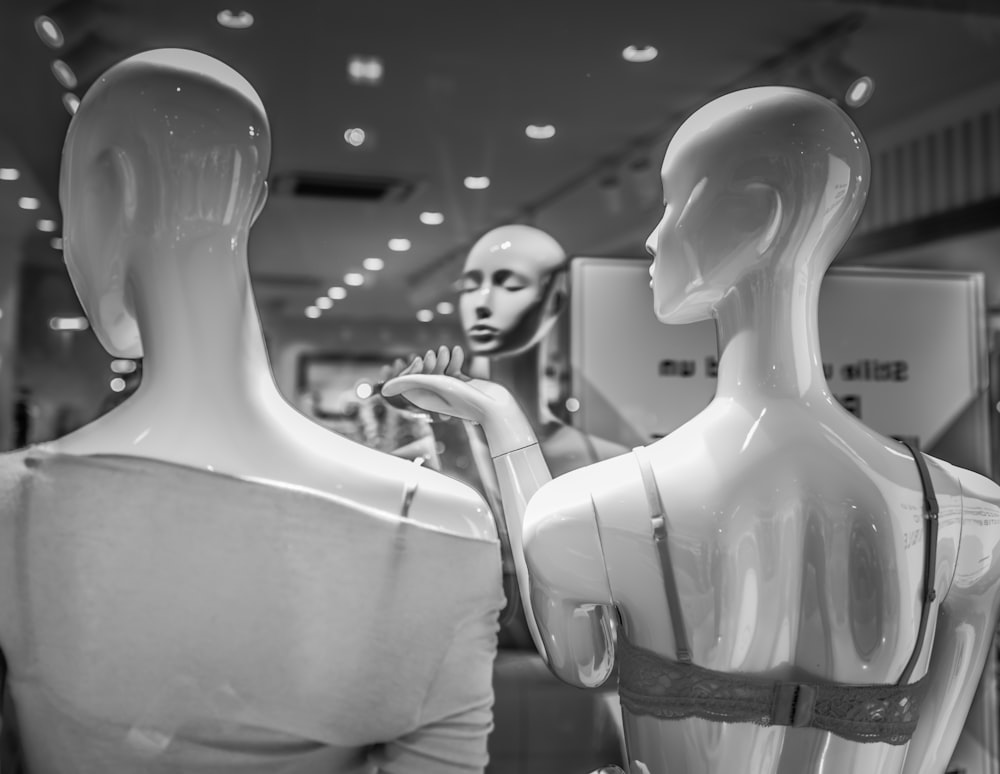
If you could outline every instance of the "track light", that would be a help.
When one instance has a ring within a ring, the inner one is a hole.
[[[80,94],[114,63],[121,58],[119,52],[106,40],[97,33],[88,32],[75,44],[64,47],[59,58],[51,64],[54,76],[66,89],[75,90]],[[72,87],[68,82],[73,82]]]
[[[78,0],[67,0],[38,15],[34,21],[34,28],[41,41],[52,49],[59,50],[80,40],[92,25],[92,4]]]

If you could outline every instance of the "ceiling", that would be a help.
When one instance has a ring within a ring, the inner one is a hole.
[[[148,48],[167,46],[197,49],[223,60],[244,74],[260,93],[269,114],[274,145],[272,178],[301,173],[364,180],[391,179],[410,192],[383,201],[273,194],[252,233],[249,257],[259,298],[267,311],[301,317],[305,307],[368,257],[381,257],[386,265],[316,322],[345,316],[413,319],[417,309],[445,300],[464,251],[486,229],[509,221],[533,222],[551,232],[571,254],[636,255],[658,214],[657,166],[670,133],[689,111],[729,88],[766,83],[791,83],[822,90],[816,67],[840,40],[844,62],[876,79],[875,98],[852,113],[863,132],[883,131],[913,113],[1000,80],[1000,1],[869,0],[757,0],[617,0],[514,0],[490,4],[465,0],[331,2],[244,0],[69,0],[66,57],[87,81],[121,58]],[[18,181],[0,181],[0,234],[26,243],[30,262],[58,265],[60,255],[34,227],[38,217],[59,218],[56,196],[60,149],[70,116],[49,66],[56,55],[34,33],[33,18],[57,5],[46,0],[3,0],[0,17],[0,166],[21,169]],[[378,86],[350,84],[347,75],[348,58],[356,54],[381,57],[385,76]],[[238,30],[221,27],[215,16],[223,9],[253,13],[254,25]],[[660,55],[646,63],[625,62],[621,53],[629,45],[655,45]],[[75,61],[72,37],[90,30],[97,44]],[[555,126],[554,138],[534,141],[524,134],[527,124]],[[366,130],[366,142],[358,148],[345,143],[344,132],[354,126]],[[492,182],[486,190],[467,190],[462,179],[485,174]],[[39,196],[42,208],[28,213],[16,205],[23,195]],[[417,216],[427,210],[444,213],[442,225],[423,225]],[[389,238],[410,239],[410,251],[392,252]]]

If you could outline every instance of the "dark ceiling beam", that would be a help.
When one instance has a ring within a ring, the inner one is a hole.
[[[822,4],[871,9],[894,9],[966,15],[1000,16],[1000,0],[817,0]]]

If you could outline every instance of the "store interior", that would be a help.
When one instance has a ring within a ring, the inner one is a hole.
[[[272,141],[267,201],[250,234],[248,250],[252,287],[276,384],[288,403],[332,431],[388,454],[417,441],[428,421],[435,431],[430,447],[416,445],[437,468],[476,487],[484,486],[471,454],[451,454],[450,443],[462,444],[455,422],[433,416],[415,429],[393,411],[374,410],[381,367],[437,347],[464,344],[456,285],[471,247],[492,228],[525,224],[553,235],[569,257],[648,265],[647,237],[664,213],[659,167],[671,135],[696,109],[718,96],[750,86],[795,86],[837,101],[861,131],[872,159],[870,194],[861,220],[832,267],[848,276],[854,269],[909,270],[975,277],[975,393],[945,418],[950,430],[936,432],[939,453],[994,479],[1000,474],[996,337],[1000,330],[1000,4],[993,0],[708,0],[689,2],[559,0],[490,4],[444,0],[349,3],[249,0],[233,5],[192,0],[5,0],[0,9],[0,403],[0,450],[59,439],[126,401],[142,381],[142,362],[109,356],[93,333],[63,262],[59,191],[61,152],[71,117],[93,83],[113,64],[150,48],[190,48],[226,62],[252,84],[266,108]],[[490,739],[490,774],[582,774],[621,760],[622,739],[613,690],[585,693],[554,680],[522,634],[499,650],[494,731]],[[573,340],[584,310],[570,308],[548,337],[538,388],[559,420],[582,427]],[[995,685],[977,703],[960,770],[972,774],[1000,771],[1000,730]]]

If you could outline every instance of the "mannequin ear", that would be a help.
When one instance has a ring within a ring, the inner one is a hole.
[[[260,193],[258,196],[258,200],[251,218],[250,224],[253,225],[260,215],[265,205],[269,195],[269,189],[267,181],[265,179]]]
[[[782,197],[778,190],[766,183],[752,183],[747,186],[747,190],[766,198],[768,215],[766,223],[758,240],[756,248],[758,255],[762,255],[770,249],[778,236],[784,215]]]
[[[553,318],[559,317],[563,312],[565,308],[568,292],[567,273],[565,269],[557,269],[552,278],[552,286],[549,292],[548,308],[546,316]]]

